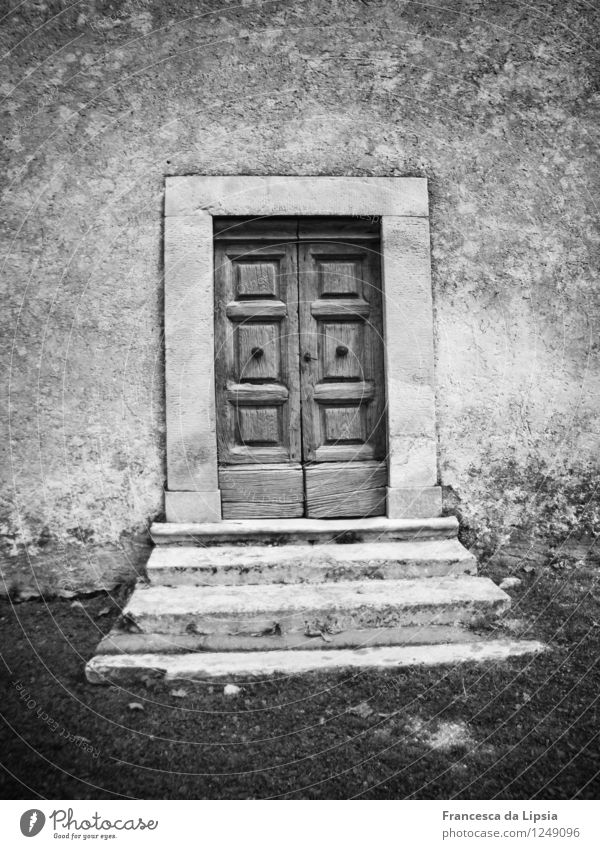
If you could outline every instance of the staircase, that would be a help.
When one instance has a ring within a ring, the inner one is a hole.
[[[542,650],[538,642],[490,639],[476,632],[508,609],[511,599],[488,578],[478,577],[476,560],[457,540],[458,523],[454,517],[411,520],[377,518],[350,520],[311,520],[227,521],[211,524],[156,524],[150,529],[155,546],[147,566],[148,582],[139,582],[116,627],[102,640],[85,670],[90,683],[119,683],[151,674],[168,679],[207,679],[216,676],[240,677],[298,673],[312,670],[373,667],[378,668],[496,659]]]

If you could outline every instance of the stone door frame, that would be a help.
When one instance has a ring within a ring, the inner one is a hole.
[[[381,256],[388,448],[387,517],[392,518],[427,518],[441,515],[441,488],[437,484],[437,449],[434,388],[433,316],[431,281],[427,178],[383,177],[186,176],[166,178],[164,254],[165,280],[166,415],[167,468],[166,515],[167,522],[221,522],[221,503],[218,485],[214,373],[214,331],[213,216],[353,216],[381,218]]]

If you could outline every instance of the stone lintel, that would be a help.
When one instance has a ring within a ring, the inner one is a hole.
[[[384,177],[223,176],[167,177],[165,213],[166,217],[208,213],[213,216],[354,216],[428,216],[427,178]]]

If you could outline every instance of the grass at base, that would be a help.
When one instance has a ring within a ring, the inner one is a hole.
[[[517,574],[523,585],[510,591],[514,605],[496,635],[543,639],[551,648],[543,655],[504,662],[379,672],[320,673],[246,684],[238,696],[225,697],[223,682],[166,684],[149,680],[129,690],[87,684],[83,666],[117,616],[123,594],[82,599],[82,607],[60,600],[0,604],[2,715],[0,790],[4,798],[354,798],[597,798],[600,787],[599,701],[600,605],[597,569],[582,563]],[[143,710],[129,709],[130,702],[141,703]],[[506,572],[492,574],[498,581]]]

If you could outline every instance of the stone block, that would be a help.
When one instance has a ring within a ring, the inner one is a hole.
[[[227,176],[188,176],[166,178],[166,216],[185,216],[205,212],[215,216],[339,215],[348,216],[428,216],[427,178],[380,177]]]
[[[220,489],[211,491],[199,491],[195,492],[177,491],[165,491],[165,511],[168,522],[177,524],[195,522],[221,522],[221,504]]]
[[[442,510],[442,491],[440,486],[433,486],[429,487],[413,487],[399,488],[387,487],[387,514],[389,518],[428,518],[441,516]]]
[[[214,389],[214,304],[212,220],[206,213],[192,216],[166,219],[165,228],[165,317],[167,460],[167,482],[170,489],[176,491],[208,491],[217,489],[217,454]]]

